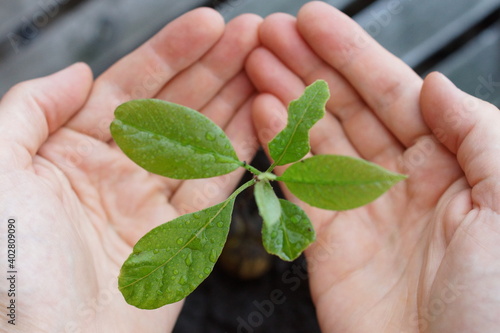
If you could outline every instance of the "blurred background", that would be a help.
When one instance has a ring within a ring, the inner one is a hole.
[[[170,21],[195,7],[206,6],[217,9],[227,21],[242,13],[250,12],[265,16],[273,12],[285,12],[295,15],[305,0],[81,0],[1,0],[0,7],[0,97],[17,82],[51,73],[78,61],[89,63],[96,77],[118,59],[141,44]],[[401,58],[422,76],[433,70],[442,71],[460,88],[477,97],[487,100],[500,107],[500,0],[325,0],[351,16],[385,47]],[[260,241],[260,219],[255,209],[253,200],[249,194],[239,197],[229,241],[212,275],[189,297],[174,332],[178,333],[207,332],[319,332],[308,290],[307,275],[303,257],[289,264],[264,253]],[[266,160],[261,153],[254,163],[266,164]]]
[[[23,80],[51,73],[77,61],[87,62],[97,76],[119,58],[135,48],[151,36],[168,22],[189,10],[199,6],[215,7],[228,20],[242,13],[251,12],[264,16],[277,11],[295,14],[307,0],[141,0],[1,0],[0,7],[0,97],[12,85]],[[349,14],[383,45],[410,65],[422,76],[432,70],[438,70],[446,74],[462,89],[476,96],[500,105],[500,0],[328,0],[327,2]]]

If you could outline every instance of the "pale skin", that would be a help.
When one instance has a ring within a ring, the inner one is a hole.
[[[258,89],[263,92],[255,101],[253,117],[256,129],[280,130],[280,122],[269,120],[286,117],[285,105],[300,95],[306,85],[322,78],[329,83],[332,97],[327,104],[327,115],[313,128],[311,136],[311,154],[343,154],[367,159],[391,170],[407,174],[409,178],[369,205],[352,211],[331,212],[303,206],[316,227],[319,240],[306,251],[309,267],[310,287],[322,332],[497,332],[500,326],[500,154],[500,112],[495,106],[468,95],[459,90],[441,74],[432,73],[423,81],[406,65],[381,47],[344,14],[322,2],[312,2],[303,7],[296,19],[283,13],[267,17],[260,29],[262,47],[253,52],[247,63],[247,72]],[[272,133],[261,131],[262,145],[266,145]]]
[[[319,239],[306,253],[309,262],[310,288],[323,332],[495,332],[500,324],[500,225],[498,196],[500,121],[498,108],[460,92],[440,74],[432,74],[423,80],[372,40],[351,20],[322,2],[306,4],[296,19],[279,13],[264,20],[247,14],[226,25],[214,11],[200,8],[182,17],[94,81],[86,65],[78,64],[54,75],[17,85],[0,102],[0,212],[3,220],[16,217],[19,252],[19,266],[23,296],[18,298],[19,322],[6,328],[10,332],[165,332],[171,331],[182,305],[178,303],[149,312],[128,306],[116,289],[116,273],[136,241],[152,227],[190,211],[201,209],[224,200],[240,179],[237,172],[226,178],[179,182],[148,174],[128,160],[112,142],[108,128],[115,106],[132,98],[161,98],[198,109],[222,126],[235,145],[240,159],[250,161],[257,147],[254,137],[261,136],[263,145],[278,131],[288,102],[299,96],[305,85],[321,78],[328,81],[332,95],[325,118],[313,129],[311,154],[335,153],[365,158],[392,170],[408,174],[409,178],[369,206],[346,212],[329,212],[304,206],[316,229]],[[6,306],[6,292],[0,292],[1,307]]]

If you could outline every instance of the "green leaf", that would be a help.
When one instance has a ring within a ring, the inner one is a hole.
[[[359,207],[376,199],[396,183],[406,178],[406,176],[391,172],[375,164],[359,159],[346,156],[330,155],[318,155],[291,165],[278,180],[284,181],[291,192],[301,200],[313,206],[325,209],[336,210],[345,210]]]
[[[274,191],[268,180],[262,180],[256,183],[254,193],[259,212],[259,213],[263,219],[264,223],[270,226],[274,225],[279,220],[281,213],[281,206],[279,200]]]
[[[120,105],[115,111],[115,119],[111,125],[111,133],[115,141],[127,156],[140,166],[150,172],[171,178],[180,179],[208,178],[228,173],[238,168],[241,164],[230,141],[222,130],[208,118],[195,110],[179,105],[160,100],[146,99],[144,100],[134,100]]]
[[[184,215],[155,228],[142,237],[134,247],[133,252],[122,266],[118,280],[119,288],[128,303],[142,309],[154,309],[183,299],[195,289],[211,272],[221,252],[227,238],[235,196],[231,196],[228,200],[198,212]]]
[[[278,199],[281,206],[281,214],[278,223],[270,224],[264,223],[262,231],[263,241],[264,246],[269,253],[274,254],[287,261],[291,261],[295,259],[317,238],[313,227],[309,219],[303,210],[296,205],[286,200]]]
[[[270,154],[274,162],[272,166],[283,165],[297,161],[306,155],[310,151],[309,136],[309,131],[316,122],[324,116],[326,103],[330,96],[328,86],[325,81],[318,80],[306,88],[303,95],[298,99],[291,102],[288,109],[288,119],[286,127],[268,144]]]

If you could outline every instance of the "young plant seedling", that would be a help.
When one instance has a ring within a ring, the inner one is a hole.
[[[344,210],[359,207],[373,201],[406,176],[388,171],[370,162],[346,156],[320,155],[302,159],[310,151],[309,132],[313,125],[324,116],[326,103],[329,98],[328,85],[323,81],[317,81],[305,89],[304,95],[289,104],[287,125],[268,145],[270,155],[273,161],[269,169],[263,172],[239,160],[230,141],[221,128],[199,112],[183,106],[155,99],[135,100],[120,105],[115,112],[115,119],[111,125],[111,133],[116,143],[130,159],[149,172],[176,179],[192,179],[213,177],[229,173],[240,167],[245,168],[254,174],[253,178],[234,191],[225,201],[197,212],[184,215],[155,228],[142,237],[134,247],[132,253],[122,266],[118,280],[119,288],[128,303],[142,309],[153,309],[181,300],[191,293],[211,272],[225,244],[229,229],[234,202],[237,195],[255,184],[255,199],[263,222],[262,237],[264,246],[268,252],[288,261],[294,260],[314,241],[316,236],[309,218],[301,208],[291,202],[277,197],[270,183],[281,180],[295,196],[312,206],[332,210]],[[291,164],[280,177],[272,173],[275,167]]]

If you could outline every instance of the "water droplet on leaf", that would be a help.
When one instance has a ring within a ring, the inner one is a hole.
[[[225,224],[221,221],[217,223],[217,226],[220,228],[222,228],[224,225]]]
[[[187,282],[187,278],[184,276],[183,276],[179,279],[178,283],[181,285],[185,285]]]
[[[178,245],[182,245],[184,241],[182,237],[177,239],[177,243]]]
[[[192,265],[193,261],[192,257],[192,253],[190,251],[185,260],[186,265],[188,266]]]
[[[204,273],[206,274],[210,274],[211,270],[211,269],[207,267],[207,268],[204,269]]]
[[[209,257],[209,260],[214,263],[217,261],[217,254],[215,250],[211,250]]]
[[[206,140],[211,141],[215,141],[216,138],[214,134],[210,132],[207,132],[205,136]]]

